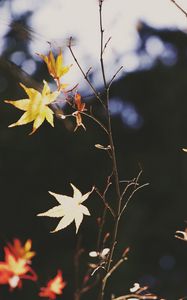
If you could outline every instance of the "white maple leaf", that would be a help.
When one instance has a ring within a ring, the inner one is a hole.
[[[53,233],[65,228],[69,225],[74,221],[75,221],[76,229],[76,233],[77,233],[81,223],[82,223],[83,218],[83,214],[84,215],[90,216],[90,213],[86,206],[82,205],[82,204],[89,196],[93,191],[94,189],[93,187],[92,190],[87,193],[83,195],[82,194],[72,183],[70,183],[73,189],[73,197],[71,197],[64,195],[57,194],[49,191],[50,194],[56,198],[60,205],[55,206],[47,211],[42,213],[40,213],[36,216],[44,216],[56,218],[62,218],[59,223],[55,229],[56,230],[50,231]]]

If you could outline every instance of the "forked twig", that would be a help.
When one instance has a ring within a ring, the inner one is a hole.
[[[72,56],[78,67],[84,77],[84,78],[87,82],[93,91],[93,92],[96,97],[100,102],[104,108],[106,108],[105,105],[102,100],[100,96],[99,95],[99,94],[91,82],[88,77],[88,71],[85,73],[83,69],[77,59],[72,49],[72,37],[70,37],[68,47],[70,51]]]
[[[128,198],[126,202],[121,211],[120,216],[121,218],[121,216],[125,210],[128,204],[132,198],[133,196],[136,192],[144,187],[149,185],[149,183],[144,183],[146,184],[141,185],[134,189]]]
[[[121,66],[116,72],[113,76],[108,85],[108,88],[109,90],[114,80],[118,74],[123,68],[123,66]]]
[[[103,279],[103,282],[107,281],[108,279],[113,273],[124,261],[128,259],[127,257],[128,253],[130,250],[130,248],[129,248],[125,249],[125,250],[121,258],[122,259],[119,259],[115,265],[109,270]]]

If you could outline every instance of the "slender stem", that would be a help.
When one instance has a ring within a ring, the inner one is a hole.
[[[121,216],[125,210],[128,204],[132,198],[135,193],[142,188],[149,185],[149,183],[147,183],[142,185],[140,186],[139,186],[135,189],[133,191],[130,195],[122,209],[120,213],[120,218]]]
[[[99,8],[100,30],[100,57],[101,71],[102,73],[105,90],[106,96],[106,101],[107,115],[108,123],[109,141],[111,149],[112,168],[115,185],[116,194],[118,206],[117,204],[117,210],[114,227],[112,239],[110,252],[106,263],[106,269],[107,273],[109,272],[113,257],[115,247],[120,217],[121,208],[122,202],[120,191],[119,181],[118,170],[117,166],[115,149],[113,139],[112,131],[111,118],[109,108],[109,93],[110,87],[108,88],[106,80],[104,64],[103,59],[103,34],[104,34],[102,18],[102,9],[103,1],[105,0],[100,0],[99,3]],[[105,288],[108,277],[106,279],[102,281],[101,292],[99,296],[99,300],[103,300]]]
[[[123,68],[123,66],[121,66],[116,72],[113,76],[108,85],[108,88],[109,90],[114,80],[118,74]]]
[[[104,225],[105,223],[105,219],[107,211],[107,206],[105,206],[103,212],[102,218],[101,219],[101,223],[99,227],[99,230],[97,244],[97,251],[100,252],[101,248],[100,250],[101,240],[102,234]]]
[[[107,85],[105,73],[104,67],[103,56],[104,51],[104,47],[106,48],[106,46],[104,46],[104,41],[103,40],[104,36],[104,32],[102,18],[102,9],[103,1],[105,0],[100,0],[99,3],[99,12],[100,28],[100,35],[101,39],[100,46],[100,61],[102,73],[104,85],[105,89],[107,89]]]
[[[117,262],[110,270],[106,275],[103,280],[104,281],[106,281],[112,274],[124,261],[128,259],[127,257],[128,251],[129,253],[130,248],[129,248],[125,249],[125,250],[122,256]]]
[[[112,166],[116,193],[118,206],[117,204],[117,210],[114,227],[111,245],[111,249],[107,260],[106,269],[107,273],[109,272],[113,257],[115,247],[119,224],[120,216],[122,201],[120,190],[119,181],[118,171],[116,157],[115,149],[113,139],[112,131],[111,118],[109,110],[109,90],[107,87],[106,92],[106,97],[107,103],[106,101],[107,110],[108,124],[109,140],[111,151]],[[102,282],[101,292],[99,300],[103,300],[105,288],[107,282],[108,276],[105,281],[104,279]]]
[[[93,92],[96,97],[100,102],[105,109],[105,105],[102,100],[100,96],[99,95],[99,94],[91,82],[88,77],[88,73],[89,72],[85,73],[77,59],[72,49],[71,44],[72,37],[70,37],[70,39],[68,47],[70,51],[73,58],[82,74],[87,82],[91,88]]]
[[[92,115],[88,114],[84,112],[79,112],[82,114],[90,118],[98,124],[99,124],[99,125],[107,134],[108,135],[109,134],[107,128],[96,118]]]
[[[112,299],[115,300],[125,300],[133,298],[138,299],[146,300],[151,299],[158,299],[158,297],[154,295],[141,295],[133,294],[129,294],[127,295],[122,296],[115,298]]]
[[[187,11],[186,11],[174,0],[169,0],[184,14],[187,18]]]
[[[119,182],[118,170],[117,166],[115,150],[113,139],[111,122],[111,118],[110,113],[108,108],[108,112],[109,138],[111,150],[112,162],[113,166],[113,170],[115,185],[117,200],[118,204],[116,218],[115,222],[113,235],[112,242],[111,250],[108,259],[107,268],[107,272],[109,271],[113,256],[115,246],[119,222],[119,218],[120,214],[122,201],[121,196]],[[107,88],[107,108],[109,105],[109,91]]]

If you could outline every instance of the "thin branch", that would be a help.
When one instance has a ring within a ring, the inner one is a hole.
[[[92,115],[89,114],[85,112],[79,112],[82,114],[90,118],[96,122],[96,123],[100,125],[101,128],[105,131],[107,135],[109,135],[108,131],[104,125],[96,118]]]
[[[106,194],[110,185],[111,185],[111,177],[113,176],[113,172],[108,176],[107,181],[107,183],[103,193],[101,194],[97,188],[96,191],[103,201],[105,206],[103,212],[103,214],[101,220],[101,224],[99,228],[97,243],[97,247],[98,251],[100,250],[101,238],[105,221],[107,210],[108,208],[115,219],[115,214],[113,210],[108,204],[106,201]],[[103,243],[104,245],[106,236],[105,237]]]
[[[123,200],[123,198],[127,192],[127,191],[130,187],[134,185],[134,186],[139,185],[135,182],[133,181],[129,183],[128,184],[125,188],[122,194],[121,195],[121,200]]]
[[[75,287],[74,300],[78,300],[80,299],[79,294],[79,279],[80,275],[79,273],[80,269],[79,271],[80,261],[80,257],[84,251],[83,247],[82,249],[81,246],[81,236],[78,236],[74,258],[75,274]]]
[[[185,15],[186,18],[187,16],[187,11],[186,11],[174,0],[169,0]]]
[[[90,67],[86,73],[86,77],[87,77],[89,73],[92,69],[92,67]]]
[[[108,271],[106,275],[103,279],[103,283],[105,281],[107,281],[107,280],[118,267],[126,260],[127,260],[127,255],[130,249],[131,248],[127,248],[124,252],[124,253],[120,260],[118,260],[116,264],[111,268],[109,272]]]
[[[103,57],[103,37],[104,31],[102,21],[102,9],[103,1],[105,0],[99,0],[99,9],[100,31],[100,57],[101,71],[102,73],[105,90],[106,96],[106,103],[107,113],[108,125],[109,139],[111,150],[112,168],[114,176],[115,187],[117,199],[117,209],[115,221],[111,243],[111,249],[107,259],[106,266],[106,272],[108,273],[110,269],[110,266],[112,262],[116,241],[117,236],[120,217],[121,207],[122,203],[119,182],[118,170],[117,165],[115,149],[112,132],[112,128],[111,119],[109,108],[109,96],[110,90],[107,85],[104,66]],[[99,296],[99,300],[103,300],[104,297],[105,285],[106,287],[107,277],[106,280],[102,281],[101,292]]]
[[[95,187],[95,190],[96,192],[100,197],[103,201],[104,204],[107,209],[109,209],[109,210],[114,218],[116,217],[115,214],[115,213],[108,203],[106,201],[105,196],[104,198],[103,194],[101,194],[99,190]]]
[[[125,210],[128,204],[132,198],[133,196],[136,192],[144,187],[149,185],[149,183],[147,183],[139,186],[135,189],[133,191],[127,200],[121,211],[120,216],[121,219],[121,216]]]
[[[144,300],[153,299],[158,299],[158,297],[154,295],[144,295],[132,294],[129,294],[115,298],[112,299],[115,300],[125,300],[133,298],[138,299]]]
[[[88,71],[87,73],[85,73],[77,59],[72,49],[71,42],[72,44],[72,37],[70,37],[69,42],[69,43],[68,47],[70,51],[73,58],[82,74],[89,85],[93,91],[93,92],[96,97],[100,102],[104,108],[106,108],[105,105],[102,100],[100,96],[99,95],[99,94],[95,88],[92,84],[87,75]]]
[[[109,37],[103,48],[102,55],[103,55],[106,48],[107,48],[108,44],[110,41],[112,37]]]
[[[123,68],[123,66],[121,66],[116,72],[113,76],[108,85],[108,88],[109,90],[114,80],[118,74]]]
[[[103,46],[104,31],[103,27],[102,14],[102,7],[104,0],[100,0],[99,3],[99,12],[100,28],[100,39],[101,37],[100,46],[100,60],[101,68],[103,79],[105,89],[107,89],[107,85],[105,73],[104,66],[103,57],[104,47],[106,46]]]

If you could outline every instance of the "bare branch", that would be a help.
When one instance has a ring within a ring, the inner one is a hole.
[[[114,80],[118,74],[123,68],[123,66],[121,66],[116,72],[113,76],[108,85],[108,88],[109,90]]]
[[[186,18],[187,16],[187,11],[186,11],[174,0],[169,0],[185,15]]]
[[[110,41],[112,37],[109,37],[103,48],[102,55],[103,55],[105,50],[108,45],[108,44]]]
[[[118,260],[116,264],[108,271],[106,275],[103,279],[103,282],[107,281],[107,280],[112,274],[124,261],[128,259],[127,256],[128,252],[129,254],[130,248],[129,248],[125,249],[125,250],[120,260]]]
[[[103,0],[100,0],[99,3],[99,11],[100,27],[100,39],[101,37],[100,44],[100,60],[101,68],[105,89],[107,89],[107,85],[105,72],[103,58],[104,47],[103,44],[104,32],[103,25],[102,14],[102,10]]]
[[[72,44],[72,37],[70,37],[69,42],[69,43],[68,47],[70,51],[73,58],[82,74],[89,85],[93,91],[93,92],[96,97],[100,102],[104,108],[106,108],[105,105],[102,100],[99,94],[89,79],[87,75],[88,71],[86,74],[84,71],[78,61],[72,49],[71,42]]]
[[[99,124],[99,125],[107,134],[108,135],[109,134],[108,131],[104,125],[96,118],[92,115],[89,114],[85,112],[79,112],[82,114],[90,118],[98,124]]]
[[[128,204],[132,198],[133,196],[136,192],[144,187],[149,185],[149,183],[145,183],[145,184],[139,186],[134,190],[133,191],[127,200],[121,211],[120,216],[121,219],[121,216],[125,210]]]
[[[148,295],[141,295],[133,294],[130,294],[122,296],[115,298],[112,299],[115,300],[125,300],[133,298],[138,299],[144,300],[153,299],[151,300],[156,299],[157,299],[159,298],[155,295],[150,295],[152,294]]]

